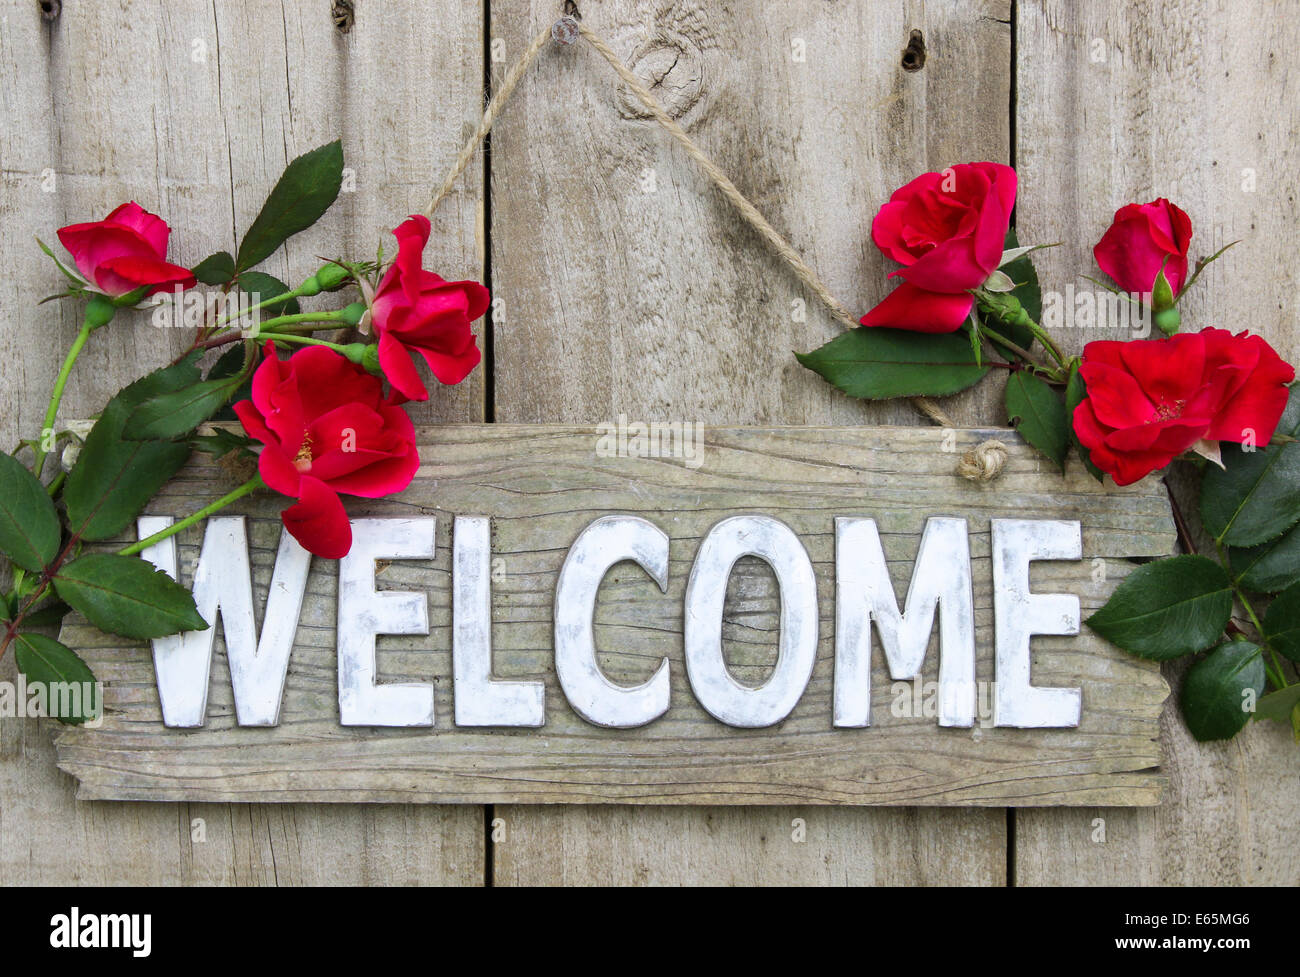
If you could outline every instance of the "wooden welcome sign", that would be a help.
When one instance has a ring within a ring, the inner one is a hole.
[[[312,558],[281,530],[279,497],[249,497],[235,509],[159,544],[145,555],[193,588],[209,630],[135,645],[68,617],[62,636],[105,682],[104,720],[95,728],[64,728],[57,736],[59,766],[79,778],[81,798],[216,801],[541,802],[693,804],[1146,805],[1159,800],[1158,717],[1168,689],[1156,666],[1123,654],[1080,626],[1140,559],[1172,553],[1175,526],[1160,482],[1105,488],[1077,469],[1064,478],[1011,432],[912,428],[628,429],[454,424],[420,431],[420,474],[398,498],[352,503],[354,550],[340,562]],[[161,492],[138,527],[143,536],[222,494],[223,471],[200,458]],[[989,436],[1004,439],[1010,456],[1002,480],[982,486],[954,473],[961,455]]]

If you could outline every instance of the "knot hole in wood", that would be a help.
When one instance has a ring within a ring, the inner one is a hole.
[[[644,82],[672,119],[680,121],[701,98],[704,88],[704,53],[697,43],[681,33],[665,28],[660,28],[632,60],[630,67]],[[653,117],[626,86],[619,86],[619,112],[625,119],[648,119]]]
[[[910,34],[908,43],[902,54],[901,67],[906,71],[913,72],[921,70],[925,65],[927,53],[923,32],[918,29],[913,29]]]

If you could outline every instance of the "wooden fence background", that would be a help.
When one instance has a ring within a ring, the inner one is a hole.
[[[977,158],[1013,162],[1021,175],[1018,220],[1022,241],[1066,243],[1039,257],[1043,279],[1059,286],[1091,273],[1090,248],[1119,204],[1167,194],[1193,216],[1198,255],[1241,237],[1185,307],[1187,324],[1256,329],[1296,361],[1300,158],[1300,3],[1263,0],[948,0],[783,0],[579,0],[580,13],[645,77],[688,130],[851,307],[865,309],[884,295],[886,265],[869,241],[870,218],[891,190],[921,171]],[[174,259],[190,264],[234,243],[289,158],[341,135],[356,184],[320,226],[290,242],[267,270],[302,277],[320,255],[367,256],[402,217],[421,208],[480,114],[485,94],[536,32],[563,13],[560,0],[354,0],[351,30],[336,28],[332,0],[2,0],[0,23],[0,374],[7,395],[0,428],[6,446],[36,432],[59,358],[77,329],[72,310],[34,302],[60,285],[32,240],[134,198],[172,223]],[[1168,709],[1163,729],[1171,784],[1162,808],[1134,810],[475,807],[76,803],[41,724],[0,720],[0,883],[976,883],[1298,883],[1292,823],[1300,797],[1300,754],[1280,726],[1253,728],[1228,745],[1198,746]],[[731,424],[922,423],[907,404],[870,407],[838,395],[791,359],[838,331],[668,138],[621,95],[608,66],[582,44],[543,55],[500,120],[491,147],[437,214],[429,261],[447,277],[482,277],[500,300],[488,331],[486,367],[454,391],[440,391],[419,419],[594,423],[617,417]],[[96,335],[71,381],[63,417],[90,416],[119,385],[170,358],[180,341],[134,317]],[[961,422],[997,424],[1000,393],[993,382],[946,405]],[[901,57],[913,29],[925,38],[924,66],[905,71]],[[794,819],[805,820],[806,842],[792,840]]]

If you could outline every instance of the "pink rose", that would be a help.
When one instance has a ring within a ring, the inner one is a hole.
[[[990,162],[957,164],[944,171],[923,174],[895,192],[877,215],[872,226],[872,238],[883,254],[906,266],[890,275],[902,277],[903,283],[861,319],[862,325],[890,327],[932,333],[957,331],[969,315],[975,297],[969,292],[983,284],[1000,264],[1018,182],[1013,168]]]
[[[93,284],[109,296],[118,297],[148,286],[148,295],[180,285],[183,289],[193,287],[197,281],[188,269],[169,263],[165,260],[170,230],[165,221],[146,211],[135,202],[128,202],[118,207],[102,221],[69,225],[57,232],[60,241],[72,256],[79,271]]]
[[[413,364],[410,354],[419,353],[440,383],[451,385],[461,382],[482,359],[469,323],[484,315],[489,304],[488,290],[474,281],[448,282],[422,267],[423,252],[431,231],[428,218],[414,214],[394,231],[399,243],[399,255],[380,283],[372,304],[372,323],[378,338],[378,357],[381,368],[393,387],[410,400],[424,401],[429,395]]]
[[[1187,254],[1193,232],[1189,216],[1163,197],[1148,204],[1128,204],[1116,211],[1112,224],[1094,249],[1094,255],[1100,269],[1111,278],[1121,290],[1132,293],[1150,294],[1162,265],[1173,294],[1178,295],[1187,277]]]

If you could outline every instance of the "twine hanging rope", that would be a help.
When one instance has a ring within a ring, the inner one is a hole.
[[[683,148],[735,208],[743,219],[764,239],[791,269],[799,280],[817,296],[835,319],[852,329],[860,324],[833,295],[812,269],[735,185],[668,114],[639,78],[592,29],[572,16],[565,16],[535,37],[523,54],[507,72],[498,88],[489,101],[478,127],[466,143],[446,177],[433,195],[425,212],[430,218],[463,173],[526,72],[550,41],[569,46],[582,37],[605,59],[651,115]],[[988,481],[997,477],[1005,463],[1006,452],[983,452],[980,465],[962,465],[958,473],[971,480]],[[928,419],[941,426],[956,427],[955,423],[931,398],[913,397],[911,401]]]

